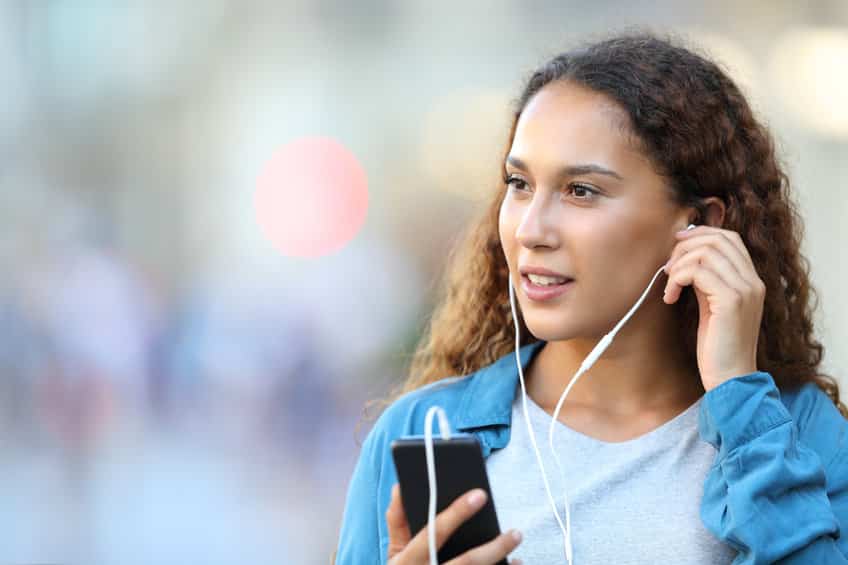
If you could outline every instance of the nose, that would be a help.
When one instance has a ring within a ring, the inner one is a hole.
[[[516,229],[516,239],[523,246],[527,248],[535,248],[540,246],[556,248],[558,238],[556,228],[556,223],[550,206],[546,205],[545,200],[538,192],[535,197],[523,212],[520,223]]]

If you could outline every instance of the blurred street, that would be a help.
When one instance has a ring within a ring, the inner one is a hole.
[[[775,133],[807,228],[803,245],[822,307],[815,315],[827,372],[848,384],[848,296],[845,292],[848,238],[848,78],[848,1],[780,2],[549,2],[530,8],[523,2],[255,1],[40,2],[0,0],[0,403],[0,564],[329,563],[337,538],[348,482],[370,422],[361,420],[363,406],[403,380],[407,363],[431,312],[449,248],[499,180],[512,100],[529,71],[552,54],[609,31],[639,25],[682,34],[724,63]],[[326,200],[305,180],[311,174],[334,186]],[[320,253],[302,232],[312,228],[322,237]],[[284,195],[261,193],[265,178]],[[334,150],[307,152],[315,139]]]

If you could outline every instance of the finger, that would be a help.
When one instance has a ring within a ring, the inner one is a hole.
[[[399,486],[396,482],[392,489],[391,499],[390,504],[386,513],[386,517],[389,539],[388,556],[391,557],[405,548],[410,541],[411,535],[407,519],[402,504],[402,500]]]
[[[494,564],[503,559],[517,547],[520,543],[522,538],[521,533],[517,530],[513,530],[504,533],[487,543],[479,546],[466,552],[453,560],[449,561],[447,565],[489,565]]]
[[[683,256],[690,253],[696,249],[705,246],[713,247],[723,253],[732,264],[741,277],[747,280],[755,274],[755,270],[748,256],[740,252],[738,248],[731,242],[729,238],[723,235],[715,233],[709,233],[696,237],[691,237],[677,244],[674,249],[667,265],[670,267]]]
[[[750,253],[741,236],[738,232],[730,230],[721,230],[721,234],[727,238],[740,252],[740,254],[747,258],[748,262],[752,262],[752,257],[751,259]]]
[[[678,238],[685,241],[689,239],[694,235],[700,236],[704,234],[713,234],[721,236],[735,248],[743,259],[743,263],[747,264],[755,272],[753,265],[753,261],[749,251],[741,236],[737,231],[729,230],[707,226],[701,226],[685,233],[678,233]]]
[[[738,275],[720,253],[707,249],[702,249],[689,254],[672,268],[663,300],[670,305],[676,302],[685,286],[694,285],[701,291],[710,296],[724,297],[727,303],[736,304],[746,292],[747,284]]]
[[[441,548],[458,527],[483,507],[487,498],[486,492],[480,488],[472,490],[457,498],[449,506],[436,516],[435,525],[436,548]],[[410,550],[419,560],[428,556],[428,524],[412,539],[409,545]]]
[[[678,288],[676,273],[687,270],[693,265],[704,265],[715,271],[727,285],[740,293],[748,293],[750,285],[743,278],[724,254],[711,247],[701,247],[685,255],[672,266],[666,285],[664,299],[668,304],[670,299],[676,301],[682,288]]]

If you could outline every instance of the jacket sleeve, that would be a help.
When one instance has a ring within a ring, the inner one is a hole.
[[[723,541],[739,551],[733,565],[750,565],[771,563],[848,565],[848,539],[839,536],[843,527],[848,528],[848,471],[844,449],[839,449],[828,465],[827,474],[818,454],[799,440],[798,426],[783,403],[770,373],[756,372],[729,380],[706,393],[699,413],[699,431],[702,439],[718,449],[716,462],[707,475],[701,507],[701,518],[706,528]]]
[[[378,507],[378,491],[382,462],[383,434],[378,430],[379,422],[369,433],[363,443],[360,454],[348,487],[335,563],[337,565],[377,565],[381,564],[379,530],[378,522],[382,512]]]

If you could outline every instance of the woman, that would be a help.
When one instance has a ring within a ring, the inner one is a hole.
[[[565,483],[552,482],[552,491],[569,493],[574,563],[847,563],[848,539],[839,533],[848,520],[848,427],[835,380],[818,372],[823,350],[813,335],[807,262],[800,252],[801,224],[768,132],[756,119],[739,89],[714,63],[669,40],[646,34],[620,35],[556,57],[531,75],[518,101],[504,162],[504,182],[452,261],[446,296],[415,356],[403,393],[381,416],[366,439],[349,488],[336,563],[427,563],[427,532],[411,533],[402,512],[389,446],[397,436],[423,433],[424,414],[431,405],[444,407],[454,429],[475,434],[481,442],[503,535],[467,553],[470,563],[495,563],[509,555],[529,563],[565,563],[563,540],[545,495],[525,424],[543,434],[559,398],[587,354],[636,301],[659,267],[664,273],[594,367],[574,384],[557,417],[557,450],[563,457]],[[483,504],[478,492],[458,499],[435,520],[439,543]],[[532,412],[521,412],[519,379],[524,378]],[[512,318],[509,289],[512,284],[519,308],[518,321]],[[515,361],[516,327],[520,338],[520,372]],[[548,469],[551,455],[544,441],[540,447]]]

